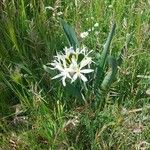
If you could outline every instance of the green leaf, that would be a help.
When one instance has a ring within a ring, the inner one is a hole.
[[[109,54],[109,50],[110,44],[112,40],[115,30],[116,26],[116,24],[113,24],[112,29],[111,27],[111,31],[110,31],[105,44],[104,43],[104,48],[101,55],[101,62],[100,63],[102,64],[100,64],[102,68],[104,67],[107,56]]]
[[[101,88],[105,90],[106,89],[111,86],[111,84],[113,81],[117,72],[117,61],[114,57],[110,56],[108,57],[108,61],[110,68],[105,77],[101,85]]]
[[[79,54],[78,57],[78,63],[80,63],[83,59],[85,56],[83,54]]]
[[[18,65],[18,66],[29,74],[32,75],[32,72],[27,68],[28,67],[23,64],[21,64],[13,63],[17,65]]]
[[[114,34],[116,26],[116,24],[113,24],[112,29],[111,27],[111,31],[110,31],[105,44],[104,43],[104,48],[101,55],[100,54],[96,56],[98,60],[97,61],[97,66],[96,77],[95,88],[96,88],[103,82],[102,80],[104,77],[104,69],[106,60],[109,53],[109,48]],[[110,74],[112,73],[107,73]],[[107,76],[106,78],[108,78]],[[105,84],[105,81],[104,82]]]
[[[67,84],[66,89],[67,93],[71,96],[73,96],[79,99],[82,99],[81,91],[80,86],[79,84],[73,85],[75,84]]]
[[[94,84],[94,89],[99,89],[100,84],[101,85],[103,77],[104,77],[104,71],[102,67],[101,66],[101,56],[99,52],[95,52],[95,58],[94,63],[95,61],[95,67],[94,65],[95,69],[94,82],[93,86]]]
[[[79,43],[75,32],[73,28],[69,25],[67,24],[69,23],[67,23],[63,20],[61,18],[60,22],[66,35],[70,45],[75,49],[78,47],[79,47]]]

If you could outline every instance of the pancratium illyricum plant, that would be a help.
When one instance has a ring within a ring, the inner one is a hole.
[[[88,55],[93,51],[88,52],[87,48],[85,47],[81,48],[77,48],[75,49],[72,47],[69,48],[65,47],[64,50],[64,52],[58,53],[54,57],[54,59],[52,63],[49,64],[53,67],[51,67],[52,70],[56,70],[60,73],[52,78],[53,79],[61,78],[62,82],[63,85],[66,86],[66,80],[70,81],[70,83],[72,83],[78,79],[78,78],[82,80],[83,82],[87,82],[88,80],[86,76],[84,75],[90,73],[94,71],[93,69],[90,69],[90,65],[92,62],[92,58]]]
[[[51,66],[45,66],[44,64],[44,68],[48,73],[50,69],[51,70],[57,70],[58,74],[51,78],[54,79],[60,78],[64,86],[69,87],[67,91],[71,90],[72,91],[78,91],[78,95],[79,93],[80,94],[80,98],[83,97],[86,99],[85,97],[89,98],[90,97],[94,98],[96,102],[100,101],[103,107],[103,101],[100,99],[104,96],[102,96],[103,91],[108,91],[111,85],[115,78],[118,68],[122,61],[122,53],[128,42],[126,42],[118,58],[116,58],[111,55],[109,50],[110,46],[115,30],[116,25],[114,24],[113,24],[106,41],[103,47],[103,50],[99,51],[102,53],[97,52],[93,50],[93,51],[88,51],[88,48],[80,46],[80,45],[75,32],[71,26],[67,24],[64,20],[61,20],[61,24],[65,33],[70,46],[69,48],[64,48],[64,50],[56,53],[56,56],[54,56],[54,60],[50,63],[48,64]],[[83,81],[81,82],[75,82],[77,81]],[[92,58],[91,56],[91,52],[92,52]],[[94,26],[98,26],[98,23],[97,25]],[[72,84],[75,83],[77,84]],[[70,87],[72,86],[73,88]]]

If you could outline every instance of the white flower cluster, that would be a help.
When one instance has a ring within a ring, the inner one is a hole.
[[[81,39],[82,38],[86,38],[89,34],[89,32],[83,32],[81,33],[80,34]]]
[[[65,87],[66,85],[66,79],[68,79],[72,82],[71,83],[78,79],[78,78],[85,82],[87,81],[87,77],[86,79],[85,74],[90,73],[94,71],[93,69],[90,69],[90,65],[92,62],[92,58],[88,55],[92,52],[87,52],[87,48],[85,47],[81,48],[83,49],[78,48],[75,50],[74,51],[73,47],[69,47],[71,48],[66,48],[64,49],[64,53],[57,53],[56,57],[55,55],[54,58],[54,59],[52,63],[49,64],[54,67],[51,68],[51,69],[60,71],[58,72],[60,73],[52,78],[52,79],[56,79],[61,77],[62,83]]]
[[[80,33],[80,37],[83,39],[87,37],[91,31],[94,31],[95,31],[95,36],[96,35],[100,34],[99,33],[99,31],[96,31],[95,30],[99,27],[99,23],[95,23],[93,27],[89,29],[87,30],[89,31],[82,32]]]

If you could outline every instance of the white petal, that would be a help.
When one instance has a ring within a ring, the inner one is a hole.
[[[80,74],[80,78],[85,82],[87,82],[88,81],[86,77],[82,74]]]
[[[56,79],[63,76],[63,74],[61,73],[57,75],[52,78],[52,79]]]
[[[92,50],[91,50],[85,55],[87,56],[94,51]]]
[[[49,69],[54,70],[57,68],[53,67],[55,68],[50,67],[48,67]]]
[[[88,47],[83,46],[83,47],[80,51],[82,54],[86,55],[87,51],[88,51],[87,48]]]
[[[79,71],[82,73],[86,73],[84,74],[89,73],[95,71],[92,69],[84,69]]]
[[[71,60],[72,63],[70,63],[74,66],[77,66],[77,62],[75,58],[73,56]]]
[[[70,53],[75,53],[74,48],[72,47],[70,47],[69,50]]]
[[[67,61],[63,60],[63,64],[64,68],[68,67],[66,66],[66,62]]]
[[[76,72],[77,69],[78,71],[78,65],[75,59],[72,58],[72,61],[68,69],[68,72],[72,73]]]
[[[79,74],[75,73],[72,79],[72,83],[73,82],[77,79],[78,75]]]
[[[67,73],[66,76],[67,77],[71,79],[72,79],[69,73]]]
[[[56,68],[60,71],[64,71],[64,70],[61,65],[56,65]]]
[[[80,69],[91,63],[92,61],[90,57],[87,58],[82,60],[80,65]]]
[[[52,63],[50,63],[50,65],[55,66],[57,64],[54,62]]]
[[[66,82],[65,81],[66,77],[64,77],[63,76],[62,81],[63,86],[66,86]]]
[[[78,54],[80,53],[80,49],[78,48],[77,47],[75,53]]]

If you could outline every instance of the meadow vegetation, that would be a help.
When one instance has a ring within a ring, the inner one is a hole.
[[[150,149],[150,8],[150,0],[1,0],[0,3],[0,150],[7,150],[67,150],[126,150],[130,149],[137,150],[146,150]],[[122,51],[122,64],[118,67],[118,71],[115,80],[108,88],[99,95],[95,94],[100,90],[100,86],[95,93],[90,93],[83,101],[82,97],[77,97],[78,93],[71,88],[64,87],[60,80],[51,80],[55,73],[47,73],[42,66],[53,61],[53,57],[57,52],[61,52],[65,47],[69,47],[67,39],[60,23],[60,18],[62,18],[70,25],[74,28],[78,38],[81,43],[87,46],[89,50],[93,50],[98,56],[103,51],[103,47],[113,23],[116,22],[116,29],[110,47],[110,52],[112,56],[117,57]],[[69,89],[74,92],[74,96],[66,94]],[[85,37],[80,34],[88,32]]]

